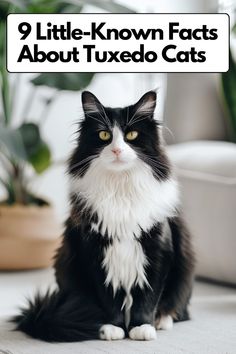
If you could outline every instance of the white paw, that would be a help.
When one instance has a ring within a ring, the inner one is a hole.
[[[143,324],[143,325],[132,328],[129,333],[129,337],[134,340],[152,340],[156,339],[156,331],[154,327],[148,324]]]
[[[117,340],[122,339],[125,337],[125,333],[123,329],[117,326],[111,325],[112,324],[108,324],[104,325],[100,328],[99,333],[100,339],[107,340]]]
[[[167,316],[161,316],[161,317],[158,323],[157,324],[156,328],[159,330],[161,329],[164,330],[171,330],[173,327],[173,320],[171,316],[169,315],[165,315]]]

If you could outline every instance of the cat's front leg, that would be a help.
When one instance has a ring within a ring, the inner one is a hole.
[[[120,340],[125,338],[125,332],[123,329],[123,328],[110,324],[106,324],[102,325],[99,331],[99,335],[100,339],[107,340]]]
[[[124,339],[126,335],[125,330],[124,314],[122,313],[121,309],[124,295],[122,290],[117,290],[115,297],[111,286],[106,287],[100,285],[105,282],[103,280],[100,284],[99,289],[97,292],[100,296],[100,305],[104,312],[104,322],[101,326],[99,330],[99,338],[103,340],[119,340]]]
[[[151,340],[156,339],[156,330],[154,326],[154,323],[157,299],[155,295],[151,289],[142,290],[138,288],[133,291],[132,297],[133,295],[133,304],[130,311],[130,320],[128,328],[129,337],[134,340]]]
[[[155,327],[150,324],[141,324],[143,325],[133,327],[129,332],[129,335],[130,339],[137,340],[152,340],[156,339],[156,331]]]
[[[125,328],[123,315],[121,311],[120,310],[120,306],[117,304],[116,299],[113,299],[113,305],[111,309],[107,308],[103,311],[107,313],[107,323],[105,323],[100,327],[99,332],[99,338],[103,340],[120,340],[125,338]],[[108,302],[105,304],[108,305]]]

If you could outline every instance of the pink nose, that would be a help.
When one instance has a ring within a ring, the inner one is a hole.
[[[121,149],[119,148],[116,148],[112,149],[112,152],[117,156],[119,156],[121,152]]]

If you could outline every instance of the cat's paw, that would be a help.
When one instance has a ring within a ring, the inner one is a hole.
[[[152,325],[148,324],[143,324],[143,325],[132,328],[129,332],[129,337],[134,340],[152,340],[156,339],[156,331],[154,327]]]
[[[106,324],[101,327],[99,331],[99,335],[100,339],[107,340],[119,340],[124,338],[125,337],[125,333],[123,329],[120,327],[109,324]]]
[[[159,330],[171,330],[173,327],[173,320],[171,316],[169,315],[164,315],[166,316],[161,316],[161,317],[157,324],[156,323],[156,328]]]

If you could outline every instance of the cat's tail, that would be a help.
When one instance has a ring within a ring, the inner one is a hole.
[[[20,330],[32,337],[50,342],[69,342],[95,339],[99,338],[99,329],[101,326],[103,321],[103,317],[101,309],[87,299],[76,294],[72,295],[67,295],[56,291],[52,293],[48,292],[43,296],[37,294],[33,301],[30,300],[27,308],[21,310],[21,313],[13,318],[12,321],[17,324],[16,330]]]

